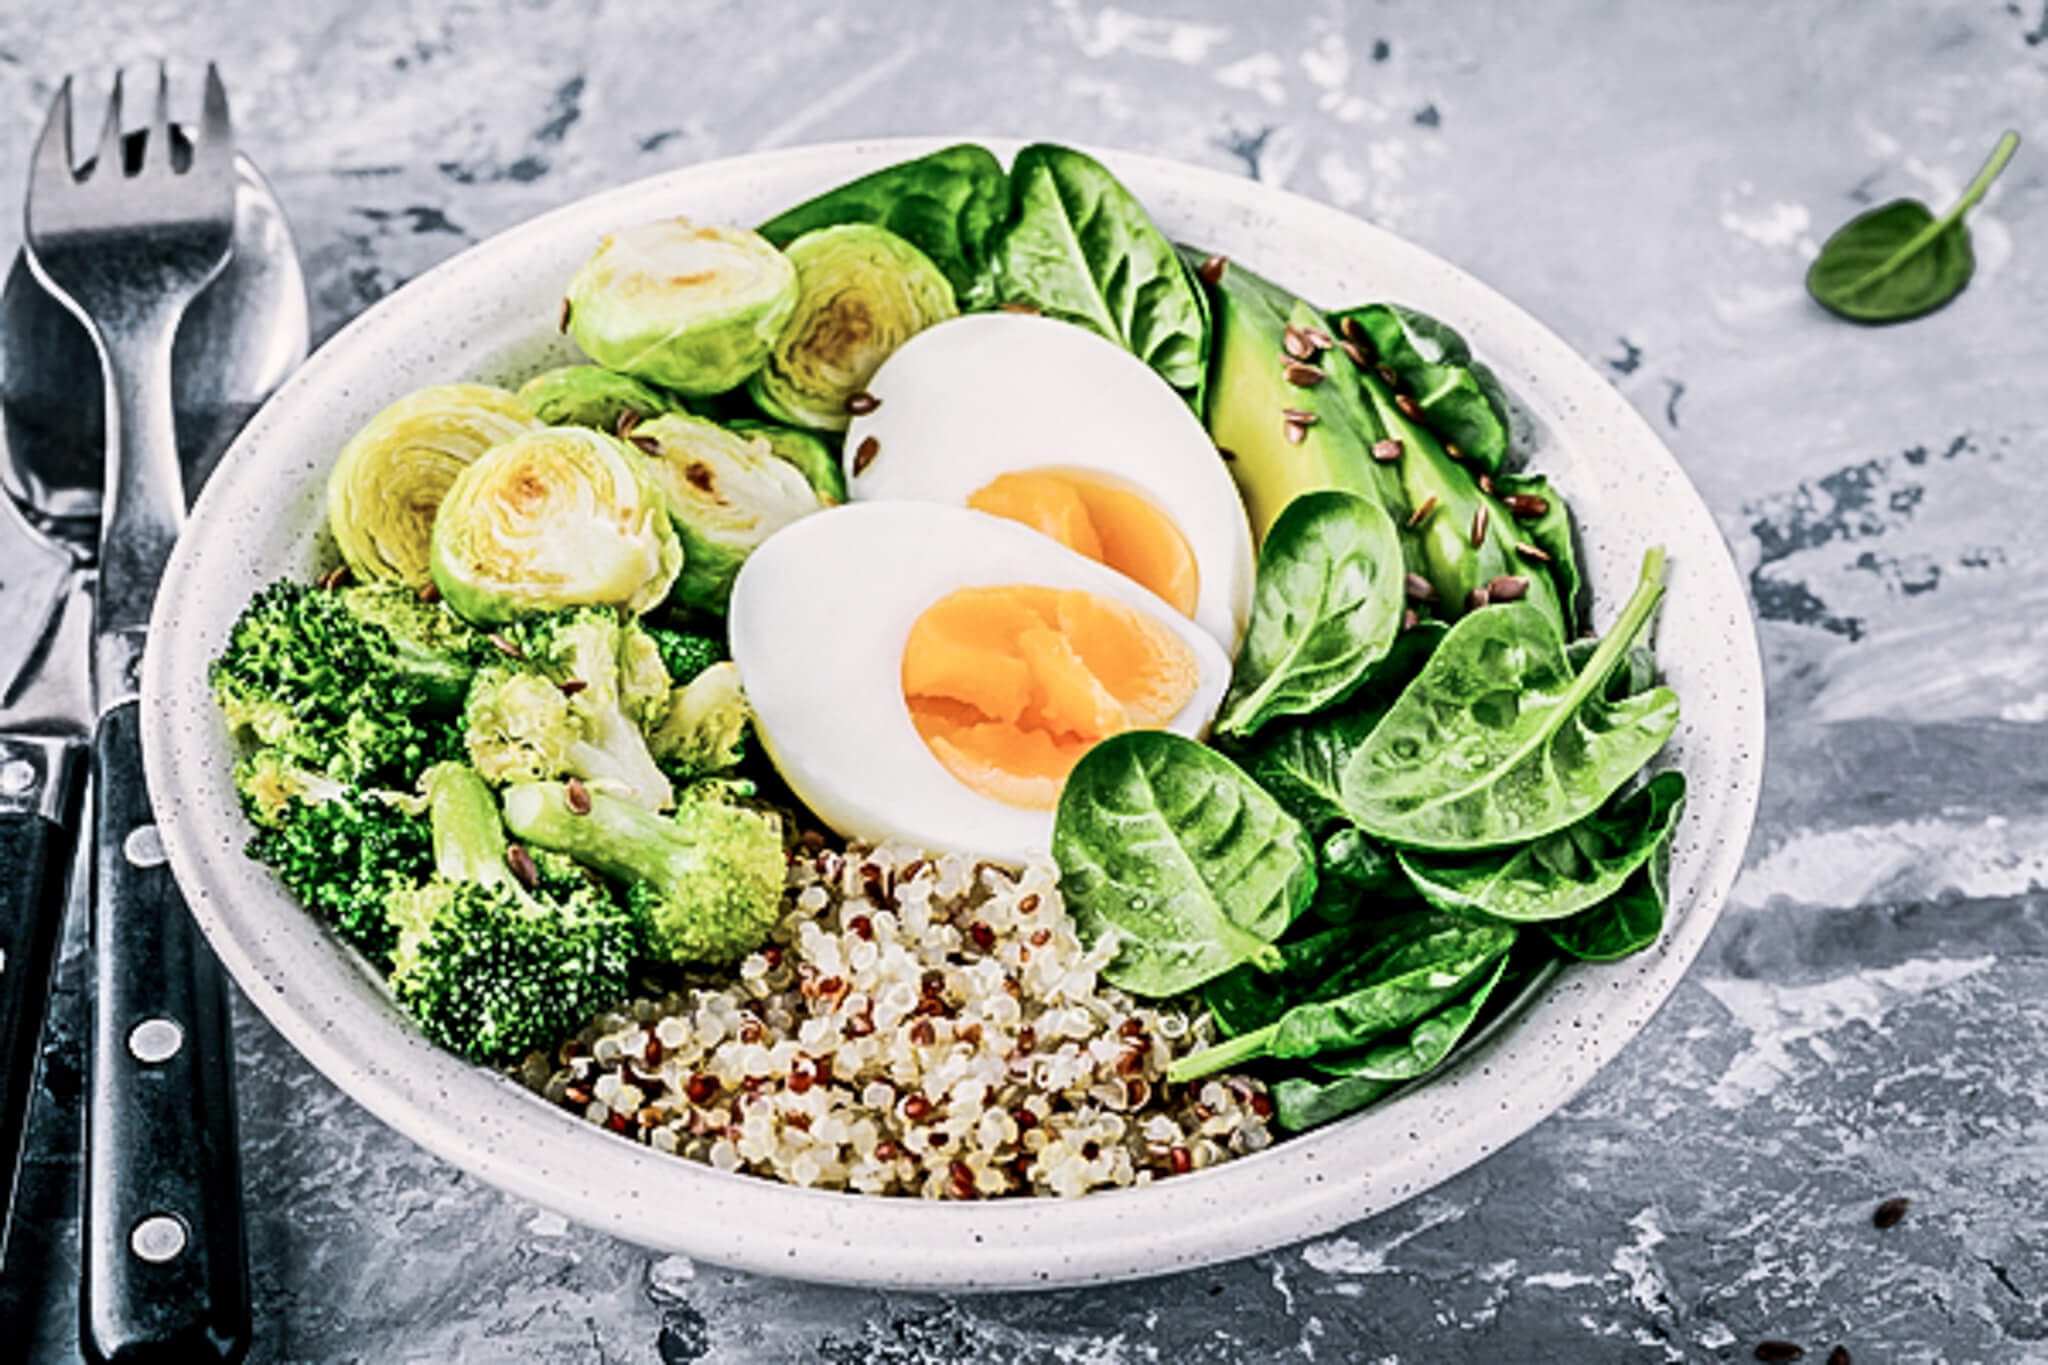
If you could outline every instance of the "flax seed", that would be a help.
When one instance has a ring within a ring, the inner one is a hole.
[[[880,400],[871,393],[861,390],[848,394],[844,401],[844,409],[848,414],[856,416],[872,413],[880,406]]]

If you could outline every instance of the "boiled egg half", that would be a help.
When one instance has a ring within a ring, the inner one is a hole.
[[[727,617],[731,648],[768,754],[795,794],[842,835],[874,843],[889,838],[1017,862],[1048,856],[1057,797],[1069,771],[1093,743],[1126,729],[1158,727],[1198,738],[1213,717],[1229,679],[1230,657],[1212,635],[1130,578],[1018,522],[965,507],[905,500],[849,504],[793,522],[752,552],[738,576]]]
[[[1239,493],[1213,442],[1183,399],[1139,358],[1080,326],[1041,316],[989,312],[951,319],[916,335],[889,356],[867,385],[876,407],[851,421],[844,448],[845,471],[852,500],[914,499],[969,506],[1031,527],[1149,589],[1235,654],[1249,611],[1256,563],[1249,524]]]

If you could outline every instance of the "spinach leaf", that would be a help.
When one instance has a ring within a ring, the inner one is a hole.
[[[1368,358],[1386,367],[1420,408],[1424,424],[1457,450],[1457,456],[1483,472],[1498,472],[1508,452],[1508,423],[1505,400],[1492,373],[1473,360],[1466,342],[1456,330],[1431,316],[1397,305],[1377,302],[1334,314],[1332,320],[1348,338],[1363,334]]]
[[[1678,700],[1666,686],[1610,703],[1603,694],[1610,673],[1646,626],[1662,592],[1663,550],[1648,553],[1638,588],[1584,670],[1575,675],[1552,621],[1519,601],[1472,612],[1453,627],[1422,672],[1353,754],[1342,775],[1341,793],[1347,814],[1365,831],[1395,845],[1456,852],[1486,849],[1530,840],[1576,822],[1592,812],[1656,753],[1677,723]]]
[[[1261,545],[1250,617],[1217,728],[1224,734],[1248,735],[1276,716],[1310,714],[1339,701],[1356,688],[1394,641],[1406,606],[1402,552],[1396,528],[1381,504],[1350,492],[1331,489],[1301,494],[1286,506]]]
[[[1938,220],[1921,201],[1897,199],[1858,215],[1828,238],[1807,272],[1806,285],[1812,297],[1831,312],[1856,323],[1875,324],[1906,321],[1942,308],[1966,287],[1974,272],[1974,251],[1964,218],[2004,169],[2019,144],[2019,134],[2008,129],[1956,204]]]
[[[1600,694],[1610,702],[1617,702],[1647,691],[1656,685],[1656,661],[1654,652],[1649,646],[1639,643],[1631,646],[1613,668]],[[1593,639],[1581,639],[1571,642],[1566,649],[1566,657],[1574,673],[1582,672],[1599,651],[1600,641]]]
[[[1205,305],[1171,244],[1161,235],[1137,200],[1099,163],[1077,150],[1036,143],[1019,152],[1010,170],[1011,212],[994,249],[1000,297],[1088,327],[1135,353],[1200,409],[1207,364],[1209,333]]]
[[[1562,920],[1610,899],[1668,841],[1684,801],[1685,779],[1680,771],[1659,772],[1645,785],[1576,824],[1519,847],[1455,860],[1404,850],[1398,853],[1401,865],[1426,900],[1446,911],[1476,912],[1515,922]]]
[[[1355,1052],[1318,1057],[1310,1065],[1331,1077],[1354,1077],[1390,1081],[1413,1080],[1435,1069],[1470,1029],[1493,992],[1508,972],[1510,957],[1504,954],[1495,967],[1471,992],[1419,1020],[1406,1030],[1396,1031]]]
[[[1514,519],[1512,529],[1516,541],[1533,546],[1550,560],[1547,567],[1557,595],[1568,635],[1576,631],[1584,620],[1586,603],[1572,518],[1565,500],[1542,474],[1505,472],[1494,475],[1495,491]],[[1520,557],[1526,562],[1533,557],[1525,554]],[[1540,504],[1541,513],[1533,511]]]
[[[1627,957],[1654,944],[1662,930],[1666,910],[1669,842],[1668,837],[1613,897],[1563,923],[1545,926],[1550,937],[1564,952],[1586,961],[1607,962]]]
[[[828,191],[769,220],[759,231],[779,247],[816,228],[848,223],[874,223],[913,243],[946,275],[963,310],[990,306],[995,300],[992,246],[1008,207],[1008,181],[999,161],[984,146],[962,143],[879,170]]]
[[[1328,832],[1317,847],[1317,888],[1309,908],[1312,915],[1326,923],[1341,923],[1355,920],[1370,905],[1404,889],[1396,859],[1387,849],[1351,824],[1343,824]]]
[[[1346,969],[1317,989],[1313,997],[1286,1010],[1276,1021],[1174,1061],[1165,1079],[1179,1083],[1262,1058],[1308,1058],[1362,1047],[1389,1031],[1409,1025],[1456,996],[1511,949],[1518,930],[1505,924],[1444,919],[1439,930],[1361,968]]]
[[[1244,964],[1208,983],[1203,997],[1226,1036],[1236,1036],[1274,1023],[1295,1006],[1337,997],[1371,982],[1389,962],[1401,970],[1456,949],[1470,923],[1426,908],[1375,918],[1360,918],[1337,927],[1285,934],[1277,945],[1279,965],[1268,969]]]
[[[1321,1081],[1290,1075],[1271,1086],[1275,1125],[1285,1132],[1299,1133],[1366,1108],[1397,1088],[1402,1083],[1368,1076]]]
[[[1054,820],[1053,853],[1061,874],[1061,889],[1083,935],[1092,942],[1114,929],[1122,946],[1103,977],[1136,994],[1159,997],[1189,990],[1248,960],[1277,969],[1282,960],[1273,943],[1307,904],[1314,890],[1313,854],[1298,823],[1226,757],[1190,739],[1164,731],[1131,731],[1106,739],[1086,752],[1065,783]]]

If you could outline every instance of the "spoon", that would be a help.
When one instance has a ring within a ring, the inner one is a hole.
[[[48,731],[81,733],[92,717],[88,667],[105,430],[103,390],[96,351],[80,324],[47,294],[18,254],[0,289],[0,484],[9,498],[0,508],[0,691],[10,717],[41,717]],[[175,424],[187,496],[195,496],[244,422],[305,356],[309,334],[307,297],[298,255],[280,204],[254,164],[238,156],[233,258],[188,310],[178,333],[173,359]],[[15,1234],[24,1245],[7,1257],[9,1273],[28,1265],[42,1281],[7,1285],[0,1319],[33,1318],[50,1286],[77,1285],[77,1244],[51,1223],[68,1219],[75,1207],[60,1189],[46,1190],[24,1169]],[[67,1133],[62,1148],[44,1153],[41,1168],[69,1174],[77,1149]],[[122,151],[131,171],[142,160],[144,134],[127,136]],[[74,875],[70,919],[81,924],[85,876]],[[190,154],[181,131],[173,127],[173,156]],[[44,1321],[77,1320],[75,1311]]]

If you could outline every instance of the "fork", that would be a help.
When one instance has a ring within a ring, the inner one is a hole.
[[[92,936],[96,990],[86,1149],[80,1344],[97,1360],[240,1359],[251,1338],[225,983],[184,906],[159,838],[141,764],[139,663],[159,581],[183,521],[185,500],[173,419],[171,357],[177,328],[187,306],[226,265],[232,247],[235,183],[233,143],[225,91],[209,63],[197,141],[181,167],[169,133],[167,76],[161,66],[140,169],[124,174],[121,78],[117,76],[93,167],[82,179],[73,167],[70,80],[59,89],[33,157],[25,215],[25,256],[40,282],[85,326],[99,353],[106,389],[108,432],[93,646],[95,839]]]

